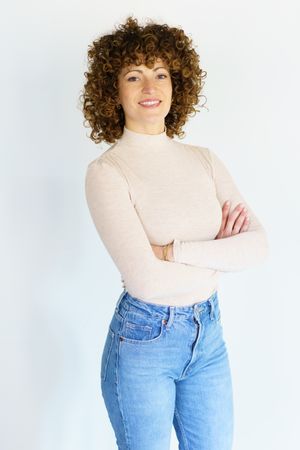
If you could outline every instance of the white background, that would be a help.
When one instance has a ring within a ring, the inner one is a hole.
[[[115,439],[100,392],[100,359],[108,324],[121,291],[121,277],[100,241],[89,215],[84,195],[84,178],[87,164],[106,149],[108,145],[96,145],[87,137],[91,129],[84,128],[78,98],[84,81],[87,47],[99,35],[109,33],[131,13],[143,24],[148,17],[158,22],[181,27],[192,38],[207,76],[203,92],[207,98],[206,108],[188,121],[185,142],[212,148],[224,161],[245,197],[267,230],[271,253],[264,264],[242,272],[222,275],[219,289],[225,335],[231,361],[235,404],[235,450],[299,450],[299,341],[299,178],[299,78],[299,3],[290,1],[191,1],[177,2],[152,0],[148,5],[137,2],[51,1],[8,2],[1,10],[1,162],[0,166],[1,218],[1,422],[0,445],[4,450],[116,450]],[[174,428],[172,434],[172,450],[178,448]]]

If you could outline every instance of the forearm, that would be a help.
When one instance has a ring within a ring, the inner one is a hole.
[[[226,238],[203,241],[182,241],[175,239],[173,246],[173,261],[195,266],[208,268],[224,272],[239,271],[260,263],[264,261],[269,251],[269,247],[265,231],[262,228],[256,231],[243,232]]]

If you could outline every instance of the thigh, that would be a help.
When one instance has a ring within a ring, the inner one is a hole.
[[[110,420],[114,430],[119,450],[169,450],[175,405],[175,387],[174,380],[169,377],[163,366],[160,355],[164,342],[165,335],[162,321],[157,320],[151,321],[146,317],[130,314],[125,318],[119,317],[116,312],[109,328],[102,356],[101,367],[101,389]]]
[[[226,345],[223,338],[222,325],[218,319],[211,320],[207,316],[201,325],[201,338],[199,342],[199,352],[195,351],[196,358],[184,378],[178,380],[176,384],[176,400],[174,420],[174,425],[179,442],[179,450],[231,450],[233,438],[233,398],[231,372]]]

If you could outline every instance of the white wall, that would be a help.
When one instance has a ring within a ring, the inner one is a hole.
[[[186,142],[210,147],[218,153],[230,170],[242,192],[266,228],[272,252],[265,264],[244,272],[225,274],[221,280],[220,297],[224,326],[232,367],[235,397],[235,450],[293,450],[299,448],[299,289],[299,149],[299,46],[299,2],[251,1],[151,1],[148,7],[137,1],[107,2],[85,1],[9,2],[2,8],[1,69],[1,206],[1,371],[1,448],[8,450],[112,450],[117,447],[100,392],[100,358],[108,323],[121,290],[120,276],[98,238],[87,209],[84,194],[84,177],[87,164],[106,148],[89,140],[77,102],[84,80],[87,46],[97,36],[110,31],[131,13],[142,21],[148,17],[183,28],[192,37],[200,55],[202,66],[208,73],[204,90],[209,111],[203,110],[186,125]],[[177,448],[175,431],[172,435],[172,450]]]

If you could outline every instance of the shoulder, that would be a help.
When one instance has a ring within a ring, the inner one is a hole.
[[[207,147],[192,144],[178,143],[183,146],[184,146],[186,150],[196,158],[202,165],[208,174],[212,177],[214,172],[213,165],[213,159],[214,153]]]
[[[114,144],[111,146],[94,159],[89,162],[87,168],[98,166],[104,166],[110,162],[113,151],[116,144]]]
[[[130,196],[130,187],[126,178],[123,173],[119,164],[112,151],[112,146],[110,148],[88,163],[86,170],[84,183],[86,195],[88,202],[94,202],[98,203],[101,201],[106,202],[110,202],[127,199],[128,193]]]
[[[99,176],[108,177],[116,175],[122,176],[123,175],[119,164],[117,159],[114,154],[116,144],[111,146],[100,155],[96,158],[89,162],[86,169],[86,178],[90,177],[93,174],[97,173]]]

